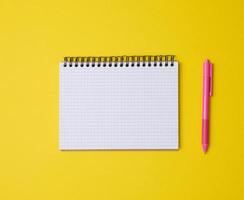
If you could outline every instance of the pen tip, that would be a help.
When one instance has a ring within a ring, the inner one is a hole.
[[[203,146],[203,152],[206,153],[208,149],[208,144],[203,144],[202,148]]]

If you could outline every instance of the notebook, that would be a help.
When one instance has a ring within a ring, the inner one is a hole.
[[[136,56],[104,57],[65,57],[63,62],[60,63],[60,108],[59,112],[60,122],[60,150],[119,149],[178,149],[179,138],[178,133],[178,62],[170,55],[162,55],[160,56]]]

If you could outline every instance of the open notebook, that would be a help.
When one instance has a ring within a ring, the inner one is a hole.
[[[124,56],[122,57],[88,57],[66,57],[64,62],[60,63],[60,150],[112,149],[178,149],[178,62],[174,60],[174,56],[134,56],[132,57]]]

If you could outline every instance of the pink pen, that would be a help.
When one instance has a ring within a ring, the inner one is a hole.
[[[203,93],[202,112],[202,147],[204,152],[206,153],[208,149],[209,141],[209,112],[210,100],[210,96],[212,96],[213,78],[213,69],[212,65],[209,60],[206,60],[203,65]]]

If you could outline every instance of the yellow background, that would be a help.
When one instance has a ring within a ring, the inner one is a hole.
[[[66,1],[20,1],[0,0],[0,7],[0,200],[55,199],[64,200],[145,200],[178,199],[190,200],[213,199],[244,199],[244,167],[243,163],[244,151],[244,108],[243,79],[244,69],[243,65],[244,5],[243,1],[207,0],[203,1],[185,0],[155,0],[145,1],[131,0],[117,1],[109,0],[97,1],[93,0],[85,1],[72,0]],[[64,56],[96,56],[103,55],[166,54],[175,54],[180,62],[180,151],[86,151],[62,152],[58,150],[59,80],[58,65]],[[202,84],[202,61],[208,57],[214,62],[214,95],[211,101],[211,144],[208,154],[204,155],[201,148],[201,106]]]

